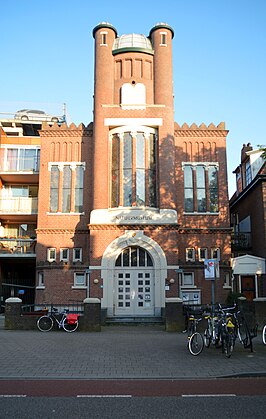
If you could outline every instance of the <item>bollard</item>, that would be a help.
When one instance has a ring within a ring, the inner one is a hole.
[[[182,299],[178,298],[166,298],[165,311],[165,327],[166,331],[171,332],[180,332],[185,329],[184,328],[183,302]]]
[[[20,298],[12,297],[5,300],[5,329],[11,330],[15,330],[20,328],[21,324],[21,307],[22,301]]]
[[[87,298],[83,301],[84,305],[84,315],[80,317],[79,324],[79,330],[82,331],[86,331],[90,332],[101,331],[101,303],[100,299],[96,298]]]

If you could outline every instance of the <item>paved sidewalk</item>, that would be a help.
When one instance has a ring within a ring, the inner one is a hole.
[[[266,375],[266,347],[262,344],[260,332],[254,343],[254,352],[243,348],[238,342],[231,358],[227,359],[220,349],[210,348],[205,348],[199,356],[195,357],[189,353],[186,344],[187,336],[181,333],[167,333],[162,326],[146,326],[112,326],[102,327],[102,332],[96,333],[77,332],[70,334],[63,331],[56,331],[45,333],[37,331],[9,331],[0,329],[0,379],[63,379],[170,379],[203,378],[249,375]]]

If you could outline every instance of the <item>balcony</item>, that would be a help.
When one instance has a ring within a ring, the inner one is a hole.
[[[0,159],[0,176],[4,182],[9,182],[14,181],[20,183],[38,183],[39,173],[39,157],[25,157],[18,159],[17,157],[15,158],[10,157],[7,159],[4,158]]]
[[[15,238],[1,237],[0,240],[0,257],[10,257],[15,256],[19,257],[30,256],[30,257],[35,256],[35,253],[36,239],[26,238]]]
[[[36,197],[3,197],[5,198],[0,198],[0,215],[6,214],[9,215],[33,215],[37,214],[38,210],[38,198]]]
[[[250,250],[252,246],[251,241],[251,233],[244,233],[240,232],[238,233],[233,233],[231,237],[232,252],[233,251],[239,251]]]

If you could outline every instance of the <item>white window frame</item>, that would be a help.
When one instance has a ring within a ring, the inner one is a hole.
[[[231,277],[230,272],[225,272],[224,275],[224,281],[223,288],[230,289],[232,289],[231,282]]]
[[[50,262],[52,262],[56,261],[56,248],[48,248],[47,251],[47,260]],[[55,255],[53,258],[51,255],[54,251]]]
[[[107,36],[108,32],[106,31],[101,31],[100,33],[101,37],[101,41],[100,46],[108,46],[107,43]]]
[[[205,261],[203,260],[208,259],[208,249],[206,248],[198,248],[198,257],[199,261]],[[204,257],[202,257],[201,253],[204,252]]]
[[[71,288],[80,288],[85,289],[86,287],[86,283],[87,277],[86,272],[82,271],[76,271],[78,272],[74,272],[74,286]],[[83,283],[78,283],[77,281],[77,277],[79,276],[83,276]]]
[[[195,288],[194,279],[194,272],[183,272],[182,277],[182,286],[181,284],[182,289],[185,288]],[[191,283],[185,283],[185,279],[186,275],[188,278],[189,274],[191,277]]]
[[[161,39],[160,40],[160,46],[167,46],[167,32],[160,32]],[[165,42],[162,41],[164,40]]]
[[[73,262],[82,261],[82,248],[73,248]],[[78,257],[76,257],[76,250],[79,250],[80,252],[80,256]]]
[[[211,259],[217,259],[215,260],[220,261],[220,248],[216,247],[217,248],[211,248]],[[217,257],[214,257],[214,252],[217,252]]]
[[[60,248],[60,263],[61,261],[65,262],[68,262],[69,260],[69,248]],[[64,252],[68,253],[67,254],[66,258],[65,256],[64,258]]]
[[[186,261],[193,261],[194,263],[195,259],[195,248],[186,248]],[[193,253],[192,257],[189,257],[189,253],[192,249],[192,255]]]
[[[45,288],[44,279],[44,273],[45,272],[42,271],[38,272],[37,276],[38,280],[37,278],[37,284],[38,284],[36,288],[39,289],[43,289]]]

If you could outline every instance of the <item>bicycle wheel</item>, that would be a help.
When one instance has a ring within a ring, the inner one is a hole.
[[[204,343],[203,338],[201,334],[197,332],[195,332],[190,338],[189,340],[188,347],[191,354],[195,356],[199,355],[202,351],[204,347]]]
[[[234,347],[234,338],[232,334],[228,333],[227,333],[224,340],[224,352],[227,358],[230,358],[232,354]]]
[[[208,327],[206,330],[205,328],[204,335],[204,344],[206,348],[207,346],[207,349],[210,345],[211,341],[211,335],[210,330]]]
[[[73,332],[77,330],[78,326],[79,325],[78,320],[74,323],[69,323],[68,324],[67,319],[66,317],[63,321],[63,329],[67,332]]]
[[[47,316],[43,316],[38,319],[37,324],[38,329],[43,332],[47,332],[51,330],[53,326],[53,321],[51,317]]]
[[[265,346],[266,344],[266,324],[263,328],[262,335],[262,340]]]

